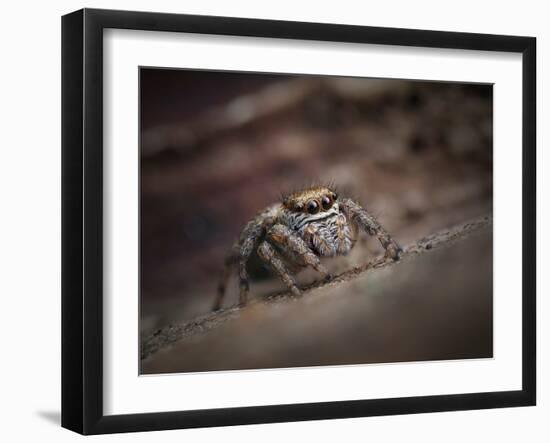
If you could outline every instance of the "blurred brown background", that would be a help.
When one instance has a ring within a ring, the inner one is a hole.
[[[433,82],[152,69],[141,68],[141,331],[143,336],[172,323],[180,323],[210,311],[224,256],[246,221],[260,209],[278,200],[280,193],[314,181],[330,181],[365,205],[403,246],[436,231],[492,212],[492,86]],[[488,232],[446,251],[434,251],[433,256],[394,267],[369,280],[331,290],[352,295],[283,307],[259,307],[243,315],[240,321],[195,342],[181,344],[144,362],[143,372],[163,372],[480,357],[492,356],[492,232]],[[381,251],[375,240],[362,237],[349,257],[333,259],[327,264],[336,272],[364,262]],[[258,271],[250,289],[253,297],[282,288],[281,283]],[[232,279],[225,304],[236,303],[237,283]],[[304,271],[298,281],[309,282],[315,275]]]

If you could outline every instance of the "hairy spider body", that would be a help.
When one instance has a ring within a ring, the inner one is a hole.
[[[321,274],[323,278],[330,279],[330,274],[320,261],[320,257],[330,257],[348,254],[354,245],[357,228],[361,228],[370,235],[376,236],[386,251],[386,255],[397,261],[402,249],[368,211],[349,198],[340,198],[331,188],[324,186],[317,186],[292,193],[284,197],[282,202],[271,206],[262,211],[246,224],[238,240],[234,245],[226,260],[223,275],[218,288],[218,293],[213,309],[219,309],[223,300],[228,279],[234,266],[238,267],[240,286],[240,305],[246,304],[249,290],[249,281],[247,264],[254,250],[271,271],[275,272],[295,296],[301,294],[292,275],[305,267],[311,267]]]
[[[353,245],[352,234],[352,230],[344,213],[340,212],[338,205],[333,205],[329,210],[319,212],[318,214],[298,213],[283,208],[281,212],[281,222],[297,235],[303,238],[316,255],[330,257],[338,255],[345,255],[350,251]]]

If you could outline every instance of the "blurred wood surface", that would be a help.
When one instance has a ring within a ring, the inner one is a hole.
[[[329,282],[316,282],[303,288],[303,295],[298,298],[285,291],[268,294],[254,299],[244,308],[233,307],[161,329],[144,338],[142,348],[142,373],[175,372],[347,364],[482,357],[492,357],[492,280],[485,277],[492,272],[492,222],[490,217],[483,217],[421,239],[406,247],[401,260],[396,263],[382,256],[337,275]],[[437,279],[431,274],[436,270]]]

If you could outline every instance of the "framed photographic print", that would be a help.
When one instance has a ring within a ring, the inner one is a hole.
[[[62,426],[84,434],[108,433],[534,405],[536,396],[535,294],[535,73],[535,38],[217,17],[85,9],[62,17],[62,159],[63,163]]]

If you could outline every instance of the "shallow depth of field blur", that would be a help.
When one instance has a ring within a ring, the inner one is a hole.
[[[297,76],[141,68],[140,77],[141,230],[140,235],[140,330],[142,337],[168,325],[184,323],[210,311],[225,255],[245,224],[259,210],[277,201],[281,193],[312,182],[330,182],[368,208],[399,243],[406,246],[422,237],[484,215],[492,216],[492,85],[484,85],[336,77]],[[392,267],[372,277],[334,289],[334,296],[279,306],[262,306],[243,314],[238,320],[191,342],[177,345],[142,362],[142,373],[155,373],[360,363],[492,357],[492,233],[487,233],[451,248],[427,254],[425,259]],[[376,240],[362,235],[351,255],[325,261],[334,273],[364,263],[383,252]],[[283,289],[283,284],[252,263],[251,299]],[[239,285],[234,277],[230,280],[224,306],[236,304]],[[309,283],[317,274],[306,271],[298,275],[298,282]]]

